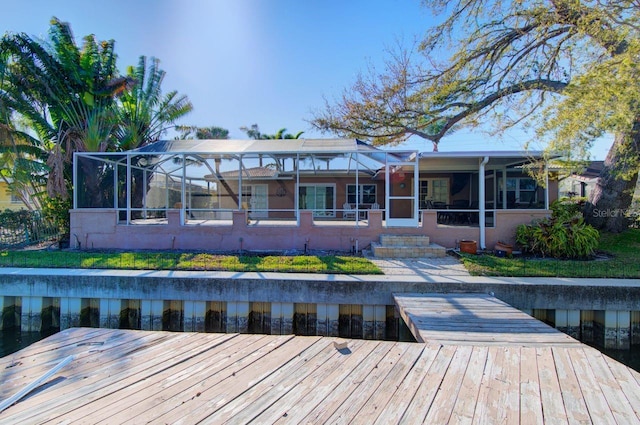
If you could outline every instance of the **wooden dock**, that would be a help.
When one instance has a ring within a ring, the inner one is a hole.
[[[640,423],[640,374],[581,343],[543,346],[427,344],[364,340],[347,340],[348,347],[338,351],[335,338],[317,337],[153,332],[83,328],[76,328],[63,331],[0,360],[0,401],[5,400],[73,354],[74,359],[41,386],[0,414],[0,424],[46,423],[304,423],[354,423],[359,424],[428,423],[434,424],[457,423],[553,424],[558,423]]]
[[[442,344],[471,345],[562,346],[574,346],[582,343],[492,296],[486,294],[454,293],[407,294],[394,294],[394,299],[401,316],[418,342],[436,342]]]

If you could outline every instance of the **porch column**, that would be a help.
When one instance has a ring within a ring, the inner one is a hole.
[[[298,228],[300,225],[300,220],[299,197],[300,183],[299,162],[299,158],[300,154],[297,152],[294,161],[294,166],[296,173],[296,180],[294,192],[294,205],[296,221]]]
[[[182,156],[182,165],[181,188],[181,197],[180,220],[180,226],[184,226],[186,222],[185,212],[187,207],[186,188],[186,156],[184,153]]]
[[[131,153],[127,154],[126,175],[126,181],[127,179],[126,186],[127,193],[126,202],[126,224],[129,225],[131,224],[131,219],[132,197],[131,199],[132,191],[132,184],[131,157]]]
[[[544,169],[545,177],[545,188],[544,192],[545,200],[544,208],[547,210],[549,209],[549,181],[548,164],[546,160],[545,161]]]
[[[485,238],[485,217],[486,213],[485,208],[485,180],[484,176],[485,172],[485,166],[489,160],[489,156],[485,156],[481,161],[479,165],[479,190],[478,194],[479,202],[479,231],[480,235],[479,239],[479,245],[480,249],[486,249]]]
[[[505,166],[502,170],[502,189],[501,187],[502,193],[502,209],[507,209],[507,170]]]

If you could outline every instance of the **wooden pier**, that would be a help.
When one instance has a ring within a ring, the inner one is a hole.
[[[0,424],[44,423],[200,423],[354,423],[358,424],[427,423],[536,423],[640,423],[640,374],[584,344],[491,344],[415,343],[363,340],[340,341],[329,337],[316,337],[234,334],[178,333],[84,328],[73,328],[61,332],[0,360],[0,401],[5,400],[72,355],[72,360],[35,390],[0,413]],[[348,347],[339,349],[345,341]]]
[[[531,346],[574,346],[582,343],[492,296],[487,294],[457,293],[405,294],[394,294],[394,299],[401,316],[418,342],[434,342],[442,344],[472,345]]]

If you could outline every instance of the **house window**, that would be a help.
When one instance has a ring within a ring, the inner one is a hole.
[[[10,202],[16,204],[16,203],[20,203],[22,202],[20,198],[16,195],[12,193],[10,196]]]
[[[432,208],[434,202],[441,202],[445,204],[449,204],[449,180],[446,178],[435,178],[431,179],[421,179],[419,183],[420,205],[420,209]]]
[[[313,210],[313,215],[317,217],[331,217],[335,216],[335,185],[325,185],[320,184],[316,185],[300,185],[298,190],[299,198],[298,203],[299,209],[308,210]]]
[[[349,184],[347,187],[347,203],[352,204],[366,204],[370,205],[376,203],[376,185],[372,185],[368,184],[360,185]]]
[[[506,178],[507,200],[507,206],[522,205],[524,204],[529,205],[537,202],[537,182],[533,179],[528,177]],[[500,179],[499,186],[500,202],[502,202],[502,179]]]

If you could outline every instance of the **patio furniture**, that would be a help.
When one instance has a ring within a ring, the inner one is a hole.
[[[343,219],[355,219],[355,210],[350,206],[352,205],[348,203],[344,203],[343,206],[343,216],[342,214]]]

